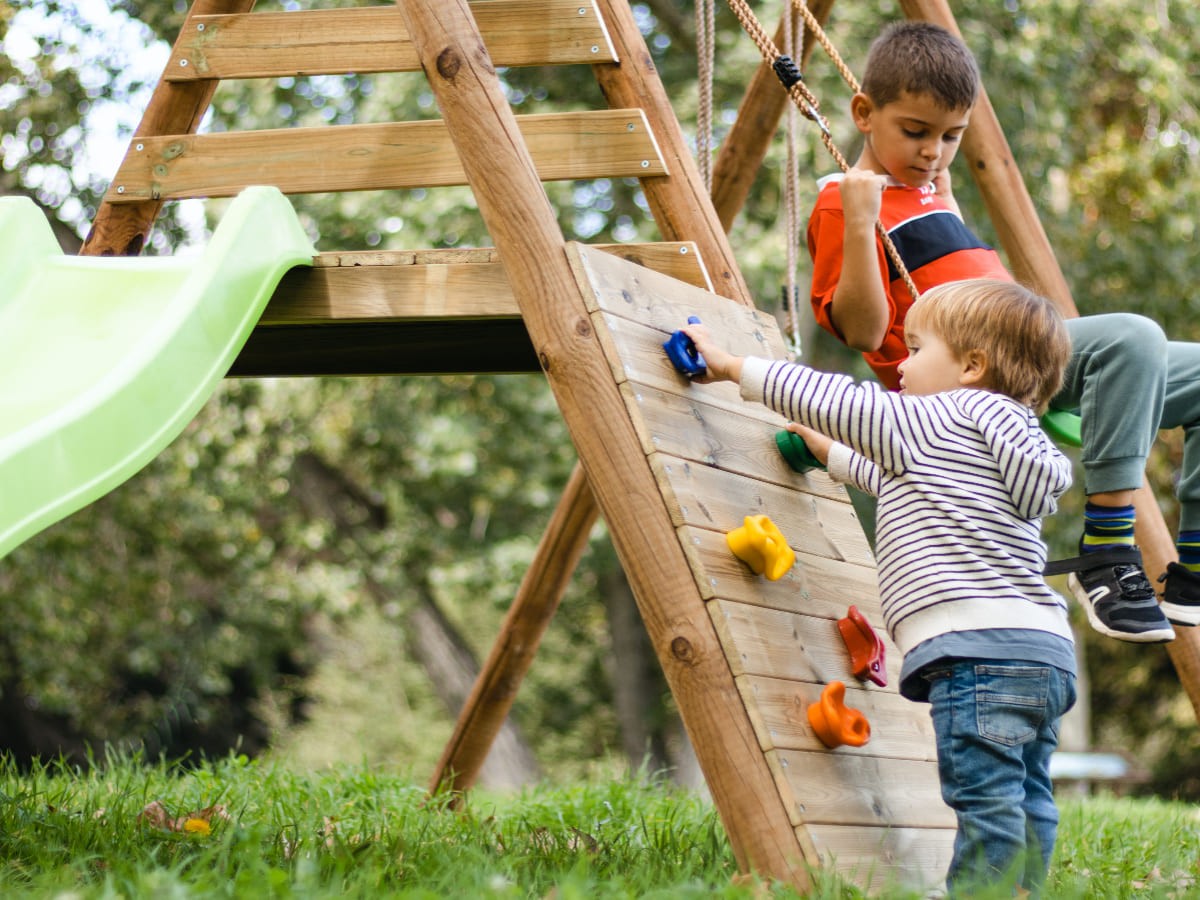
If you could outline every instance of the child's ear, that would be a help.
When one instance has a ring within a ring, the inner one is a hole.
[[[858,130],[865,134],[870,132],[870,117],[875,107],[869,96],[860,91],[854,94],[850,102],[850,109],[853,120]]]
[[[973,349],[965,352],[960,359],[960,370],[959,381],[962,386],[985,386],[988,373],[987,356],[983,350]]]

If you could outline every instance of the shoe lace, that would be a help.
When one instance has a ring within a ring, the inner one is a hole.
[[[1134,565],[1121,565],[1113,567],[1117,582],[1120,584],[1123,596],[1137,600],[1143,600],[1155,597],[1154,590],[1142,569]]]

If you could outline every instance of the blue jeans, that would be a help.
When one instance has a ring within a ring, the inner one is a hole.
[[[958,828],[946,885],[952,895],[970,896],[972,886],[995,886],[1005,879],[1037,895],[1043,885],[1056,839],[1058,818],[1049,771],[1049,760],[1058,743],[1061,716],[1076,702],[1075,676],[1052,666],[1018,661],[972,659],[933,664],[925,675],[930,684],[930,698],[943,800],[956,812]]]

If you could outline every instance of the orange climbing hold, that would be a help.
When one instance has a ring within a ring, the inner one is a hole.
[[[869,680],[882,687],[888,685],[885,664],[885,647],[878,635],[856,606],[850,605],[847,616],[837,621],[837,626],[851,658],[852,671],[855,677],[861,680]]]
[[[865,745],[870,737],[870,723],[862,712],[845,705],[845,684],[840,681],[832,681],[825,686],[818,701],[808,706],[807,717],[818,738],[830,749],[843,745],[858,747]]]
[[[747,563],[756,574],[761,574],[771,581],[781,579],[795,563],[795,555],[777,526],[765,515],[745,516],[743,526],[726,533],[727,545],[737,557]]]

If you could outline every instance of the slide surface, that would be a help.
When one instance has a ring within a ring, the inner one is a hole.
[[[42,212],[27,197],[0,198],[0,458],[0,559],[33,535],[107,493],[145,466],[182,431],[217,387],[250,334],[284,272],[297,265],[311,265],[314,251],[287,198],[274,187],[251,187],[235,198],[201,254],[167,258],[83,257],[63,255]]]

